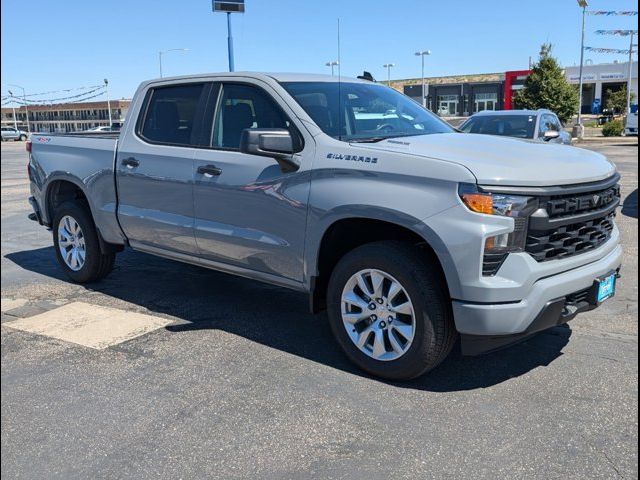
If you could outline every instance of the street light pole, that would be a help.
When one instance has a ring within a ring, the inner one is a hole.
[[[111,111],[109,94],[108,87],[108,79],[105,78],[104,81],[106,91],[107,101],[108,114],[109,124],[110,130],[112,127],[112,116]]]
[[[8,84],[8,86],[11,86],[16,87],[21,89],[23,93],[23,102],[25,107],[25,111],[27,128],[27,132],[29,133],[31,132],[29,119],[28,108],[26,99],[26,95],[24,87],[14,84]],[[13,96],[12,92],[10,90],[9,93]]]
[[[414,54],[421,57],[421,69],[422,89],[421,88],[422,95],[422,104],[426,109],[426,102],[427,94],[425,86],[425,55],[430,55],[432,51],[428,50],[420,51]]]
[[[581,44],[580,58],[579,79],[579,101],[578,110],[577,127],[576,136],[581,139],[584,135],[584,128],[582,124],[582,118],[581,114],[583,95],[583,76],[584,54],[585,23],[586,11],[588,4],[587,0],[577,0],[580,7],[582,7],[582,21]]]
[[[334,76],[334,67],[339,65],[339,62],[337,61],[333,61],[325,63],[325,67],[326,66],[331,68],[331,75]]]
[[[173,48],[175,49],[171,49],[158,52],[159,60],[159,66],[160,78],[164,77],[163,76],[162,56],[167,53],[177,51],[181,51],[185,52],[189,50],[188,48]]]
[[[387,83],[389,87],[390,85],[390,69],[396,65],[393,63],[387,63],[389,64],[384,64],[382,67],[387,69],[387,75],[388,81]]]

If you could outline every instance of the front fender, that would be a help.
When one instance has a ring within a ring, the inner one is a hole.
[[[421,220],[400,211],[383,207],[375,207],[368,205],[343,205],[324,213],[324,215],[309,224],[307,231],[307,241],[305,251],[305,281],[310,291],[312,288],[311,279],[319,275],[319,259],[321,245],[326,233],[336,222],[347,219],[363,219],[384,221],[408,229],[423,239],[433,250],[443,269],[451,296],[456,297],[460,291],[460,280],[451,253],[444,242],[428,224],[428,219]]]

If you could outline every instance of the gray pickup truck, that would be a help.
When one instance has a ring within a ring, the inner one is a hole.
[[[94,282],[111,272],[116,254],[125,247],[305,292],[313,312],[327,310],[331,329],[345,354],[366,372],[389,379],[411,379],[435,367],[446,357],[460,336],[464,354],[478,354],[511,344],[593,308],[614,295],[621,264],[619,233],[614,221],[620,198],[617,169],[604,156],[574,147],[539,144],[517,139],[460,133],[396,90],[367,81],[316,75],[237,73],[158,79],[140,84],[120,135],[33,135],[29,144],[32,218],[52,230],[56,255],[62,269],[75,282]]]

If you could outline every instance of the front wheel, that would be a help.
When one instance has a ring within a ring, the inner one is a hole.
[[[445,284],[435,265],[424,258],[415,247],[399,242],[377,242],[358,247],[344,256],[333,271],[329,283],[327,295],[328,313],[332,330],[338,342],[348,357],[362,369],[376,376],[394,380],[405,380],[417,377],[436,367],[450,352],[457,337]]]
[[[115,253],[103,254],[100,248],[97,231],[92,218],[87,208],[75,202],[65,202],[56,209],[53,224],[53,237],[57,260],[68,277],[72,280],[79,283],[88,283],[97,281],[108,275],[113,267],[115,259]]]

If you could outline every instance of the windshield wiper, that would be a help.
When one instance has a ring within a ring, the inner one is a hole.
[[[426,133],[414,133],[416,134],[411,133],[411,134],[392,135],[386,136],[381,136],[358,138],[348,140],[349,142],[356,143],[374,143],[379,142],[383,140],[395,139],[400,138],[410,137],[423,135]]]
[[[382,136],[380,137],[367,137],[363,138],[351,139],[348,141],[351,143],[374,143],[394,137]]]

